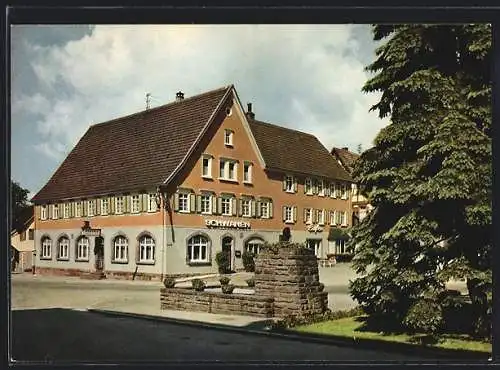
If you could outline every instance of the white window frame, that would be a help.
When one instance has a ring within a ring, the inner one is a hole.
[[[342,219],[342,214],[341,216],[342,211],[338,211],[337,209],[335,219],[335,224],[337,225],[341,225]]]
[[[342,211],[341,216],[341,226],[348,226],[347,219],[347,213],[346,211]]]
[[[253,180],[252,177],[253,168],[253,164],[249,162],[245,162],[243,168],[243,182],[246,184],[251,184]]]
[[[76,250],[75,260],[80,261],[88,261],[89,259],[90,241],[88,237],[84,236],[83,236],[78,239],[77,243]]]
[[[64,237],[59,238],[58,242],[57,259],[60,260],[69,260],[69,250],[70,242],[68,237],[62,236]],[[62,242],[65,241],[65,243]]]
[[[117,196],[114,198],[115,204],[115,214],[123,214],[125,209],[125,197],[123,196]]]
[[[305,179],[304,186],[304,191],[306,195],[313,195],[313,182],[312,178],[309,178],[309,177]]]
[[[201,174],[202,178],[207,178],[212,179],[212,156],[207,155],[203,155],[202,157],[201,166]],[[205,161],[209,161],[208,162],[207,166],[205,166]],[[207,170],[207,174],[205,174],[205,167]]]
[[[201,214],[212,214],[212,211],[213,207],[212,202],[213,196],[209,194],[201,194],[199,200],[200,198],[200,204]],[[209,208],[208,209],[203,207],[207,206]],[[208,204],[207,202],[208,199]]]
[[[75,217],[82,217],[82,205],[83,207],[82,201],[78,201],[76,202],[75,203]]]
[[[253,237],[245,242],[244,249],[247,252],[249,252],[255,255],[259,254],[262,248],[263,248],[264,242],[261,238],[255,237]]]
[[[63,218],[65,218],[65,219],[70,217],[70,208],[71,204],[69,203],[64,203],[63,210]]]
[[[42,259],[50,259],[52,258],[51,253],[52,241],[50,237],[43,237],[42,240],[41,246],[40,257]]]
[[[325,225],[325,210],[323,209],[319,209],[318,212],[318,224],[321,225]]]
[[[140,195],[138,194],[134,194],[130,196],[131,213],[140,213]]]
[[[156,212],[158,207],[156,200],[156,194],[154,193],[149,193],[148,196],[148,212]]]
[[[337,197],[336,190],[336,186],[335,182],[331,182],[329,185],[330,187],[330,196],[331,198],[335,198]]]
[[[232,147],[233,145],[234,130],[226,129],[224,131],[224,145],[227,146]]]
[[[341,198],[342,193],[341,192],[341,184],[337,183],[335,185],[335,198]]]
[[[259,204],[260,210],[260,218],[269,219],[270,213],[269,209],[270,207],[270,202],[268,201],[260,201],[260,206]]]
[[[285,218],[284,222],[288,224],[292,224],[294,223],[293,210],[293,206],[285,206],[285,210],[284,214]]]
[[[109,198],[102,198],[100,204],[100,215],[108,215],[109,211]]]
[[[236,182],[238,181],[238,164],[236,160],[221,158],[219,161],[219,180],[229,181]],[[230,164],[234,164],[233,178],[229,177],[229,168]],[[221,173],[221,163],[223,166],[223,170]]]
[[[178,194],[178,211],[182,213],[189,213],[190,211],[190,194],[181,192],[179,193]],[[185,209],[184,207],[185,204]],[[182,208],[181,206],[182,204]]]
[[[59,205],[57,204],[53,204],[52,207],[52,219],[58,219],[59,217]]]
[[[87,216],[91,217],[95,215],[95,200],[88,200],[87,203]]]
[[[292,175],[286,175],[285,178],[285,191],[288,193],[294,193],[294,176]]]
[[[335,210],[331,210],[330,213],[330,222],[329,220],[330,226],[334,226],[336,223],[336,212]]]
[[[139,258],[138,262],[141,263],[145,263],[154,264],[155,262],[155,242],[151,235],[144,235],[140,237],[139,242]],[[148,259],[147,257],[147,253],[149,249],[150,253],[150,255]]]
[[[242,213],[242,217],[251,217],[252,211],[252,201],[253,200],[244,198],[244,199],[241,200],[242,204],[241,203]],[[248,212],[245,212],[246,211]]]
[[[221,214],[224,216],[232,216],[233,202],[233,198],[231,197],[222,197],[221,202]],[[230,212],[225,212],[225,205],[228,207],[229,211]]]
[[[323,179],[319,179],[317,182],[318,190],[318,196],[322,196],[321,197],[325,196],[325,186],[324,181]]]
[[[40,210],[40,216],[41,220],[47,220],[48,214],[47,209],[48,211],[47,205],[41,205]]]
[[[188,239],[187,244],[187,251],[186,249],[188,263],[209,263],[210,261],[209,257],[210,253],[210,239],[204,235],[198,234]],[[195,248],[199,248],[198,253],[198,258],[194,258],[195,256]],[[202,252],[204,249],[204,259]]]
[[[128,239],[123,235],[117,235],[113,240],[113,251],[112,262],[124,263],[128,263]]]
[[[305,220],[304,220],[307,225],[312,224],[313,220],[313,209],[311,208],[306,208],[305,211]]]
[[[342,194],[341,199],[347,200],[349,198],[348,195],[348,188],[347,184],[342,184]]]

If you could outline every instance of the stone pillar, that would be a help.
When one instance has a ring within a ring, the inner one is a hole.
[[[324,285],[319,283],[319,275],[317,259],[312,250],[302,247],[302,245],[285,242],[281,242],[264,249],[255,259],[255,294],[274,298],[274,317],[282,317],[288,315],[297,315],[322,314],[328,309],[328,294],[323,291]]]

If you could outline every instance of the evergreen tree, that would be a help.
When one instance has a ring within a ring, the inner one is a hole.
[[[16,229],[20,227],[21,217],[24,211],[29,207],[28,196],[29,190],[23,188],[16,182],[11,180],[11,221],[12,219],[11,229]]]
[[[363,87],[364,92],[382,92],[381,100],[372,107],[382,117],[390,117],[390,124],[378,134],[371,149],[365,151],[355,165],[354,176],[374,206],[374,210],[353,230],[352,246],[357,245],[354,267],[362,276],[350,284],[351,294],[371,315],[387,315],[401,324],[411,322],[409,315],[425,302],[437,302],[446,282],[452,279],[465,279],[474,309],[475,332],[487,336],[490,330],[491,290],[491,193],[492,187],[491,160],[491,25],[379,25],[373,27],[374,41],[386,41],[376,50],[376,60],[365,69],[376,74]]]

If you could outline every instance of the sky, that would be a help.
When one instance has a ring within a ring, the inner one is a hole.
[[[389,122],[379,119],[376,112],[368,112],[380,97],[375,93],[365,94],[360,90],[370,74],[363,69],[375,59],[375,47],[369,25],[72,25],[16,25],[11,28],[11,172],[13,180],[29,190],[31,197],[44,186],[90,125],[144,110],[146,93],[150,93],[152,108],[173,101],[178,90],[187,97],[234,83],[244,108],[249,101],[257,119],[314,134],[329,151],[334,146],[357,151],[359,143],[365,149],[370,148],[378,131]]]

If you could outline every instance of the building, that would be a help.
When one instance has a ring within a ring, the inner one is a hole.
[[[33,262],[33,255],[35,251],[35,243],[34,238],[35,232],[34,211],[34,207],[32,206],[24,210],[20,216],[20,222],[17,229],[12,230],[11,235],[11,257],[15,262],[12,266],[12,272],[20,272],[31,271]]]
[[[70,274],[99,270],[112,277],[186,275],[216,272],[215,254],[219,251],[229,253],[233,270],[242,268],[241,254],[246,250],[257,252],[264,242],[277,242],[285,227],[291,229],[291,241],[307,243],[321,259],[328,254],[329,228],[344,228],[349,226],[351,176],[334,160],[326,148],[312,135],[256,120],[250,103],[245,113],[233,85],[187,98],[179,91],[174,102],[159,107],[91,126],[44,187],[34,197],[37,252],[37,271]]]

